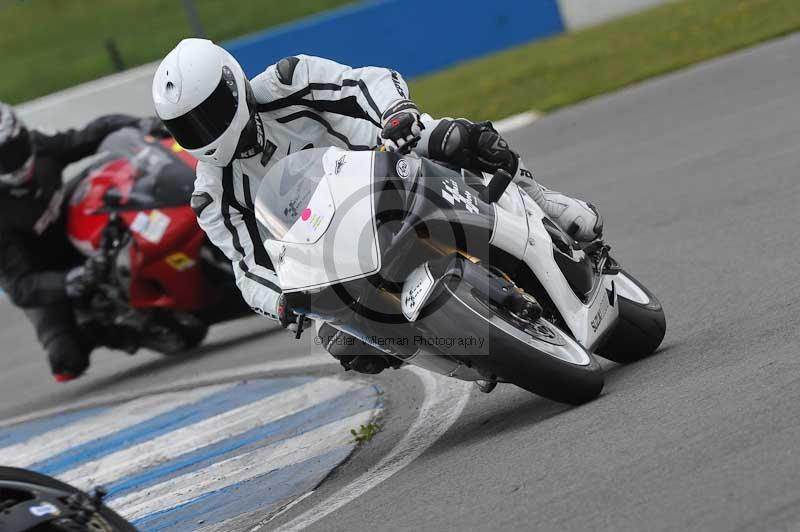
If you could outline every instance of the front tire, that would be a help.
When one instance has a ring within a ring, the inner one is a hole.
[[[614,279],[619,308],[619,321],[597,353],[601,356],[617,363],[631,363],[647,357],[656,351],[665,336],[666,324],[664,312],[660,302],[653,293],[632,276],[623,270],[618,273]]]
[[[577,405],[593,400],[601,393],[604,383],[604,374],[597,360],[572,338],[553,324],[541,318],[533,322],[527,322],[507,310],[491,304],[467,283],[459,279],[450,279],[443,287],[443,291],[430,306],[436,310],[417,324],[430,335],[443,339],[457,339],[477,332],[479,336],[489,338],[486,352],[477,353],[475,349],[467,350],[456,346],[442,350],[476,368],[488,376],[494,376],[499,380],[512,383],[528,391],[559,402]]]
[[[182,355],[201,344],[207,336],[209,329],[208,325],[192,314],[175,312],[166,312],[159,315],[150,326],[147,334],[141,345],[167,356]]]

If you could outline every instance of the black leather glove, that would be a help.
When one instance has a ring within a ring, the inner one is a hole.
[[[507,171],[512,177],[517,173],[519,162],[519,156],[511,150],[508,144],[500,135],[489,121],[473,123],[470,133],[469,141],[471,150],[482,171],[493,173],[500,169]]]
[[[508,144],[488,121],[475,123],[462,119],[453,120],[447,119],[442,119],[431,134],[428,148],[430,156],[434,159],[459,166],[470,170],[493,173],[500,169],[507,171],[512,177],[516,175],[519,164],[519,156],[511,150]]]
[[[424,126],[421,121],[420,113],[415,103],[409,100],[399,100],[383,113],[381,139],[386,149],[391,152],[397,152],[403,154],[409,153],[417,144]]]
[[[303,317],[301,324],[300,316],[293,311],[289,306],[285,295],[281,294],[277,305],[278,320],[282,327],[296,333],[300,329],[301,331],[310,326],[311,326],[311,319]],[[302,324],[302,329],[300,328]]]
[[[65,289],[67,297],[74,299],[82,298],[86,295],[94,288],[95,284],[92,272],[83,265],[70,269],[65,276]]]
[[[278,301],[277,312],[278,320],[283,328],[288,328],[291,323],[296,323],[296,316],[287,304],[287,300],[285,294],[281,294]]]
[[[65,280],[65,290],[68,297],[74,299],[83,297],[96,288],[99,283],[108,273],[108,263],[105,256],[101,255],[97,255],[88,259],[83,265],[73,268],[66,273]]]

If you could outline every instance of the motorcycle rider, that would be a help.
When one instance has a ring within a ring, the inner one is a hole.
[[[123,127],[151,127],[154,119],[140,119],[123,115],[111,115],[98,118],[79,131],[73,129],[51,135],[27,128],[10,105],[0,102],[0,285],[13,304],[23,309],[35,328],[39,341],[47,353],[52,373],[57,381],[62,382],[77,378],[88,368],[92,342],[81,334],[76,327],[72,300],[82,297],[92,287],[94,272],[70,243],[67,236],[62,208],[63,191],[62,170],[68,165],[95,153],[98,146],[107,135]]]
[[[180,145],[199,160],[192,203],[201,227],[234,264],[238,286],[248,304],[257,312],[279,321],[286,328],[297,319],[284,302],[272,264],[259,236],[253,204],[261,179],[273,164],[288,154],[311,147],[336,146],[352,150],[370,150],[381,144],[391,151],[409,152],[412,148],[417,154],[475,170],[494,172],[501,168],[509,172],[562,227],[579,240],[588,241],[601,237],[602,220],[592,205],[541,187],[489,122],[474,123],[464,119],[436,119],[422,114],[410,98],[408,86],[397,71],[378,67],[351,68],[323,58],[302,55],[286,57],[249,81],[237,61],[224,49],[205,39],[184,39],[161,61],[153,80],[152,92],[156,113]],[[318,332],[324,347],[348,369],[375,374],[393,363],[385,356],[360,356],[381,352],[325,323]]]

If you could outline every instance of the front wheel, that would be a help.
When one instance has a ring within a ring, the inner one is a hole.
[[[604,384],[604,374],[598,362],[583,347],[553,324],[541,318],[532,322],[504,308],[492,303],[463,280],[452,279],[445,283],[434,313],[425,317],[421,325],[430,334],[441,339],[447,353],[499,380],[512,383],[528,391],[562,403],[581,404],[596,398],[601,392]],[[486,349],[462,349],[456,340],[466,335],[476,335],[486,339]]]
[[[199,346],[207,336],[209,328],[207,324],[192,314],[176,312],[164,312],[157,315],[148,326],[142,342],[141,346],[168,356],[185,354],[189,350]]]
[[[600,356],[619,363],[630,363],[651,355],[660,345],[665,335],[666,323],[663,309],[657,297],[630,274],[621,270],[614,278],[614,284],[619,303],[619,321],[607,339],[597,351]]]

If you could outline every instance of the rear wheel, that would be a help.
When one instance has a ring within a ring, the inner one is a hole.
[[[556,401],[572,404],[582,404],[595,398],[601,393],[604,383],[604,374],[599,364],[581,345],[553,324],[541,318],[530,321],[489,301],[464,281],[453,279],[445,284],[443,291],[432,305],[437,310],[418,324],[447,347],[439,348],[487,374],[496,376],[498,380],[512,383],[528,391]],[[485,346],[465,348],[457,343],[459,338],[487,338]]]
[[[660,345],[665,335],[666,323],[663,308],[655,295],[631,275],[621,270],[614,278],[614,285],[619,304],[619,322],[597,352],[600,356],[619,363],[630,363],[651,355]]]

